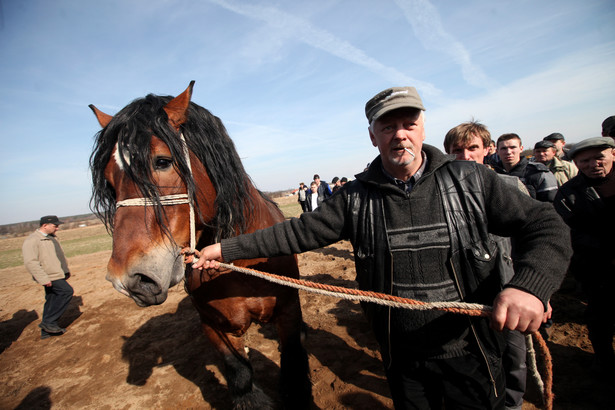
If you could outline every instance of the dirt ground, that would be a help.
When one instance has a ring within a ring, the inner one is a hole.
[[[168,300],[160,306],[139,308],[129,299],[116,292],[104,278],[109,251],[69,259],[75,296],[60,324],[69,329],[65,335],[41,340],[39,326],[44,298],[43,290],[33,282],[23,267],[0,269],[0,409],[189,409],[229,409],[229,398],[221,371],[220,360],[200,331],[198,317],[181,285],[172,288]],[[357,303],[301,292],[304,318],[309,328],[306,346],[309,356],[315,406],[322,409],[389,409],[392,405],[375,341]],[[574,284],[569,283],[553,299],[555,322],[549,343],[554,362],[555,409],[599,409],[614,408],[613,383],[594,377],[589,370],[593,354],[582,316],[584,306],[575,291]],[[340,286],[355,287],[351,247],[346,241],[299,256],[302,278]],[[274,327],[253,325],[245,338],[258,382],[264,391],[275,397],[279,362]],[[534,409],[539,402],[535,395],[529,394],[523,409]]]

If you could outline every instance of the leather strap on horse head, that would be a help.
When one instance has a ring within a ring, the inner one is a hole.
[[[232,264],[220,263],[220,267],[261,278],[274,283],[318,294],[356,301],[374,303],[390,307],[417,310],[438,310],[452,313],[472,316],[487,317],[491,314],[492,308],[486,305],[460,302],[424,302],[371,291],[367,291],[323,284],[274,274],[236,266]],[[552,391],[553,383],[552,357],[545,341],[539,332],[534,332],[526,342],[530,343],[532,338],[536,340],[540,348],[543,358],[545,369],[544,382],[536,370],[535,356],[531,347],[530,354],[534,362],[530,364],[530,369],[537,378],[537,382],[542,389],[545,409],[552,409],[554,395]],[[193,258],[187,258],[185,263],[193,263]]]

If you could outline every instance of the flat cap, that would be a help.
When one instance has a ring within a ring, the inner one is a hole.
[[[555,146],[552,142],[545,140],[541,140],[543,141],[540,141],[535,144],[534,149],[535,149],[544,148],[542,149],[551,148],[555,148]]]
[[[386,113],[401,108],[413,108],[423,110],[425,110],[420,97],[417,91],[414,87],[393,87],[380,92],[367,102],[365,106],[365,113],[369,123],[371,123]]]
[[[615,141],[610,137],[595,137],[586,139],[574,145],[568,152],[568,157],[572,159],[580,152],[590,149],[599,148],[605,149],[610,148],[615,148]]]
[[[40,225],[51,223],[52,224],[59,225],[65,223],[61,221],[60,221],[56,215],[49,215],[41,217],[40,221]]]
[[[565,139],[563,135],[560,133],[557,132],[550,134],[542,139],[546,141],[555,140],[560,140],[565,141]]]

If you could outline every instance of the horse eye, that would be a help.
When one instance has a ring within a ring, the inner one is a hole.
[[[164,157],[156,157],[154,160],[154,169],[159,171],[168,169],[172,166],[173,162],[172,158]]]

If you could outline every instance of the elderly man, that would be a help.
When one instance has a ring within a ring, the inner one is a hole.
[[[560,188],[554,203],[555,208],[571,229],[574,254],[570,266],[571,273],[580,281],[588,302],[586,316],[590,340],[595,352],[595,367],[606,374],[615,375],[615,356],[613,348],[613,332],[615,324],[615,306],[612,300],[615,287],[615,258],[612,253],[615,248],[615,173],[613,165],[615,160],[615,143],[611,137],[597,137],[584,140],[574,146],[568,153],[579,169],[579,174]]]
[[[58,319],[62,316],[73,296],[73,289],[66,280],[70,277],[68,264],[63,251],[55,235],[62,223],[55,215],[41,217],[39,229],[32,233],[24,242],[22,248],[23,257],[25,266],[36,282],[44,287],[45,293],[45,301],[41,323],[38,325],[41,329],[41,339],[45,339],[52,335],[62,335],[67,330],[58,326]]]
[[[577,175],[578,171],[577,167],[572,162],[560,160],[556,154],[556,147],[552,142],[544,140],[536,143],[534,147],[534,161],[546,165],[554,175],[557,182],[558,187],[560,186]]]
[[[501,358],[504,342],[501,332],[504,328],[531,333],[540,327],[550,295],[558,288],[570,254],[566,227],[549,204],[538,202],[518,191],[509,189],[496,174],[481,165],[468,161],[457,161],[425,143],[424,106],[414,87],[394,87],[381,92],[368,101],[365,108],[370,139],[380,153],[365,171],[324,202],[317,210],[257,232],[228,239],[203,249],[194,268],[217,268],[219,260],[233,260],[260,256],[300,253],[346,239],[350,240],[354,249],[357,278],[360,288],[428,302],[443,301],[475,302],[494,305],[490,318],[473,318],[437,311],[418,312],[369,304],[363,306],[379,343],[395,408],[441,408],[443,401],[447,408],[503,408],[505,387]],[[496,248],[488,233],[518,238],[520,257],[515,263],[515,277],[502,289],[495,265]]]
[[[557,182],[554,176],[544,164],[529,162],[527,158],[520,157],[523,150],[521,139],[516,133],[508,133],[500,136],[497,141],[497,148],[500,158],[500,162],[494,165],[495,171],[501,174],[505,174],[518,177],[526,186],[532,197],[544,202],[552,202],[557,191]]]

